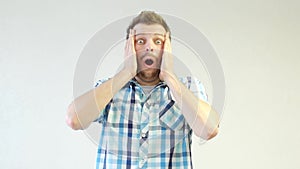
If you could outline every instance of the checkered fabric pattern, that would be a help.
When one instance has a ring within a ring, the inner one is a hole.
[[[99,117],[96,121],[102,124],[102,129],[99,142],[96,169],[136,169],[140,168],[155,169],[163,169],[167,168],[178,169],[192,169],[191,149],[192,137],[192,130],[184,118],[180,110],[180,107],[172,97],[170,90],[166,84],[162,82],[155,86],[149,94],[145,94],[142,88],[135,80],[131,80],[114,96],[104,110],[101,111]],[[205,93],[203,85],[196,79],[190,77],[180,78],[180,81],[184,84],[198,97],[207,102],[207,96]],[[96,87],[100,85],[106,80],[101,80],[97,82]]]

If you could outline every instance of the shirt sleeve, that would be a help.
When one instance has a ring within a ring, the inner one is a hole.
[[[180,79],[180,80],[194,95],[198,98],[206,102],[208,102],[208,95],[206,93],[204,86],[201,82],[201,81],[196,78],[188,76],[187,77],[181,78]]]
[[[104,78],[106,79],[101,79],[97,81],[96,82],[94,86],[94,87],[98,87],[99,86],[103,83],[109,80],[111,78]]]

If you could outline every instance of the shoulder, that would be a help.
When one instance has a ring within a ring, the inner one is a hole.
[[[183,77],[179,77],[179,80],[192,92],[199,98],[200,98],[205,101],[208,101],[208,97],[206,93],[205,88],[203,84],[198,78],[190,76],[187,76]]]
[[[103,83],[109,80],[111,78],[102,78],[104,79],[97,80],[95,83],[94,87],[98,87],[99,86]]]

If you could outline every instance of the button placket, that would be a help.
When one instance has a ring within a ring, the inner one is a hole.
[[[139,155],[140,159],[139,164],[139,168],[142,168],[145,164],[147,161],[147,157],[149,145],[148,141],[149,125],[149,110],[147,101],[146,101],[142,108],[141,117],[141,122],[140,120],[141,125],[140,132],[140,142]]]

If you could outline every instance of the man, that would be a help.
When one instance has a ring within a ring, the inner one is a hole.
[[[127,38],[125,50],[125,56],[124,67],[113,77],[109,79],[99,81],[94,89],[75,99],[69,106],[67,117],[67,122],[70,127],[76,130],[87,128],[93,121],[97,121],[103,125],[99,144],[97,162],[97,169],[107,168],[111,169],[120,168],[192,168],[191,147],[191,137],[193,133],[197,136],[207,140],[212,138],[217,134],[218,130],[219,116],[208,103],[202,100],[206,100],[205,95],[202,90],[202,86],[200,82],[190,77],[185,77],[180,79],[173,73],[173,57],[171,51],[171,39],[169,27],[161,16],[153,12],[147,11],[143,11],[132,21],[127,30]]]

